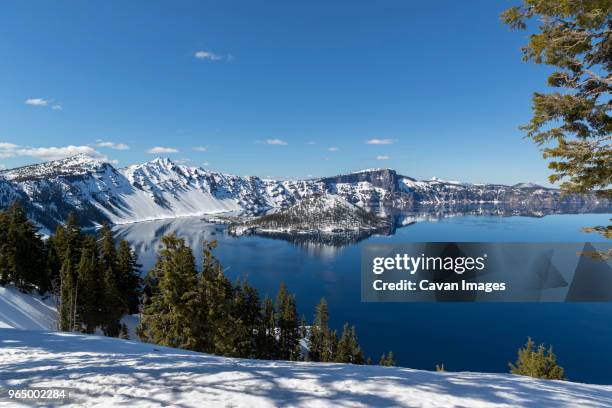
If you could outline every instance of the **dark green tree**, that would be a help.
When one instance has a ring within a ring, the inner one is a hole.
[[[11,276],[8,261],[7,251],[8,247],[8,234],[7,234],[9,227],[9,217],[5,211],[0,211],[0,285],[4,286],[10,282]]]
[[[261,326],[260,303],[258,292],[248,284],[248,280],[244,279],[238,281],[235,287],[234,294],[234,310],[233,312],[234,318],[240,320],[243,329],[241,335],[242,335],[238,340],[238,356],[245,358],[256,358],[258,354],[257,351],[258,344],[257,337],[258,330]]]
[[[529,336],[525,347],[518,349],[518,357],[515,364],[509,363],[510,371],[513,374],[521,375],[544,379],[565,380],[564,369],[557,364],[556,357],[552,350],[552,346],[547,350],[542,343],[534,350],[534,341]]]
[[[81,230],[76,217],[73,213],[69,213],[68,217],[65,225],[59,225],[56,229],[56,233],[49,238],[50,244],[60,260],[60,265],[65,261],[64,257],[68,254],[70,254],[73,265],[77,265],[79,263],[81,254],[80,254],[83,238]],[[69,247],[71,251],[67,251]]]
[[[281,282],[275,303],[276,313],[276,323],[278,331],[279,358],[287,360],[292,360],[299,359],[299,356],[295,355],[300,337],[299,324],[294,295],[288,293],[285,284]]]
[[[353,347],[351,334],[350,329],[348,323],[344,323],[342,335],[338,343],[337,350],[334,359],[335,362],[342,363],[352,363],[353,355],[352,347]]]
[[[194,329],[194,325],[197,321],[199,304],[198,285],[198,278],[193,255],[191,250],[184,241],[173,234],[162,237],[162,247],[158,255],[153,271],[156,281],[156,287],[151,296],[150,303],[144,306],[139,332],[145,341],[167,346],[191,349],[197,349],[200,334]]]
[[[116,276],[111,267],[107,267],[104,271],[103,284],[104,296],[103,294],[104,302],[103,308],[104,312],[102,326],[103,331],[106,336],[117,337],[120,335],[121,327],[121,317],[127,312],[127,308],[124,295],[119,290],[117,286]]]
[[[355,325],[353,325],[351,329],[351,342],[352,362],[353,364],[364,365],[364,357],[363,352],[357,338]]]
[[[72,254],[68,253],[63,257],[65,260],[62,265],[60,273],[60,282],[58,310],[59,312],[59,330],[64,331],[74,331],[74,321],[76,313],[76,303],[75,305],[77,290],[77,272],[72,260]],[[70,247],[66,251],[71,252]]]
[[[112,270],[113,275],[115,275],[117,270],[117,252],[113,235],[112,231],[109,226],[105,221],[98,233],[99,237],[99,254],[100,262],[104,270]]]
[[[554,70],[548,77],[548,85],[558,90],[550,93],[535,92],[533,96],[533,117],[529,123],[520,128],[526,132],[526,136],[543,148],[544,158],[549,160],[549,168],[554,172],[549,178],[552,183],[561,182],[560,186],[563,191],[573,193],[587,193],[593,191],[603,197],[612,198],[612,126],[610,93],[612,89],[612,3],[608,0],[576,1],[570,0],[523,0],[521,5],[512,7],[501,14],[501,19],[512,29],[526,29],[528,23],[539,23],[537,31],[530,35],[528,43],[522,48],[523,60],[552,66]],[[612,237],[612,226],[587,229]]]
[[[389,366],[387,367],[395,366],[395,362],[393,352],[391,351],[387,354],[383,353],[380,360],[379,361],[379,365],[384,366]]]
[[[22,292],[28,292],[36,287],[41,294],[50,289],[51,284],[46,265],[44,243],[37,232],[37,228],[28,220],[27,215],[21,206],[15,201],[0,221],[4,230],[0,237],[0,283],[5,284],[12,281]]]
[[[328,326],[329,317],[327,301],[323,298],[322,298],[316,308],[313,324],[311,327],[308,341],[309,345],[308,359],[311,361],[319,362],[326,362],[331,361],[332,350],[329,348],[333,346],[332,334]]]
[[[204,242],[203,261],[203,267],[201,278],[202,297],[206,305],[207,314],[204,321],[207,327],[208,338],[206,340],[208,350],[208,343],[212,345],[211,352],[222,355],[238,357],[247,347],[248,330],[236,312],[236,294],[239,289],[235,288],[224,274],[222,266],[212,252],[217,245],[216,241]]]
[[[387,366],[395,366],[396,364],[396,363],[393,352],[391,351],[390,351],[387,356]]]
[[[268,295],[265,296],[261,311],[261,328],[258,333],[258,354],[259,358],[268,359],[272,359],[277,358],[278,347],[277,343],[275,314],[273,302]]]
[[[80,260],[77,269],[77,288],[74,302],[77,306],[76,310],[78,317],[78,322],[85,333],[93,333],[98,326],[104,324],[106,307],[104,273],[98,257],[96,237],[91,235],[84,237]]]
[[[120,240],[117,253],[116,272],[116,285],[119,291],[123,295],[126,309],[125,313],[134,314],[139,312],[140,299],[142,295],[142,281],[140,277],[140,269],[141,265],[138,264],[137,256],[126,240]]]
[[[349,329],[349,323],[344,323],[342,335],[339,341],[338,341],[333,361],[341,363],[364,364],[364,357],[358,342],[356,334],[355,326]]]
[[[524,0],[522,5],[510,8],[502,14],[503,21],[513,29],[525,29],[529,21],[539,21],[538,31],[530,35],[529,42],[522,48],[524,60],[552,66],[556,69],[548,78],[548,85],[559,88],[559,92],[546,93],[535,93],[533,99],[533,117],[530,123],[522,127],[533,140],[540,145],[553,141],[558,145],[544,149],[545,157],[556,159],[550,162],[550,167],[555,173],[549,178],[554,182],[567,178],[560,186],[567,191],[582,193],[594,190],[604,196],[612,197],[612,148],[611,144],[612,120],[609,113],[612,108],[609,96],[612,89],[612,33],[612,3],[608,0],[581,1],[561,0]]]

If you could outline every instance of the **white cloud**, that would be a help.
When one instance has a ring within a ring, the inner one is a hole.
[[[41,98],[30,98],[24,101],[24,103],[27,105],[34,106],[48,106],[50,102],[51,101]]]
[[[52,99],[36,98],[29,98],[24,101],[25,104],[30,106],[43,107],[49,107],[53,110],[59,111],[63,109],[63,106]]]
[[[326,151],[335,152],[339,150],[339,148],[337,147],[330,147],[326,149],[328,150]]]
[[[378,155],[377,157],[376,155],[376,160],[389,160],[390,158],[390,156],[384,155]]]
[[[193,161],[189,158],[181,158],[173,161],[177,162],[176,163],[180,164],[184,164]]]
[[[129,146],[123,143],[116,143],[108,141],[97,140],[96,146],[99,147],[109,148],[115,150],[129,150]]]
[[[197,146],[192,148],[194,149],[192,150],[200,152],[205,152],[207,151],[207,147],[201,146]]]
[[[4,142],[0,142],[0,150],[7,150],[14,149],[18,147],[18,145],[10,143]]]
[[[374,138],[367,141],[366,142],[367,144],[376,145],[387,145],[392,144],[396,141],[393,139],[382,139]]]
[[[103,155],[90,146],[80,146],[70,145],[63,147],[53,147],[21,148],[17,150],[19,156],[28,156],[38,158],[45,160],[56,160],[79,154],[83,154],[92,157],[106,160],[106,156]]]
[[[280,139],[269,139],[265,140],[265,143],[269,145],[285,145],[289,144],[287,142]]]
[[[102,160],[107,161],[107,157],[90,146],[78,146],[72,145],[60,147],[37,147],[21,146],[10,143],[4,143],[0,142],[0,158],[20,157],[25,156],[45,160],[56,160],[79,154],[84,154],[88,156]]]
[[[200,50],[194,53],[194,57],[201,60],[209,60],[214,61],[221,60],[223,57],[214,53],[215,52]]]
[[[310,145],[314,145],[317,143],[313,141],[310,141],[306,144]]]
[[[203,162],[204,167],[205,166],[209,166],[210,165],[209,162]]]
[[[5,170],[6,168],[7,167],[3,164],[0,164],[0,170]]]
[[[146,151],[148,152],[146,153],[155,154],[163,154],[178,153],[179,151],[178,149],[170,147],[166,147],[156,146]]]

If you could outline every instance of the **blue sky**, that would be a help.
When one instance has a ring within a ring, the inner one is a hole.
[[[545,89],[546,68],[522,62],[520,50],[527,33],[511,32],[499,21],[499,12],[515,3],[508,1],[428,2],[404,1],[247,1],[113,2],[33,2],[25,1],[3,2],[0,8],[0,165],[11,167],[81,151],[109,158],[119,166],[146,161],[159,155],[225,172],[286,178],[328,175],[370,167],[390,167],[415,178],[439,178],[477,182],[545,182],[548,171],[539,151],[517,128],[529,119],[531,92]]]

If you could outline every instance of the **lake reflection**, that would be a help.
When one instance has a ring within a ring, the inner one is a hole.
[[[114,227],[117,237],[128,240],[135,247],[145,272],[154,264],[161,236],[174,232],[185,240],[193,248],[199,264],[203,240],[218,240],[219,246],[215,251],[230,277],[247,276],[252,285],[259,289],[262,296],[266,293],[274,296],[281,281],[286,283],[290,291],[295,292],[300,312],[310,321],[319,298],[326,297],[330,306],[330,324],[339,329],[345,320],[356,324],[360,341],[366,352],[376,362],[383,352],[394,350],[399,365],[432,370],[439,363],[444,363],[448,371],[463,371],[507,372],[507,361],[515,359],[517,349],[530,335],[537,341],[553,344],[560,362],[571,380],[612,384],[612,351],[612,303],[486,303],[360,303],[360,246],[367,242],[476,241],[518,242],[564,242],[605,241],[598,235],[581,233],[582,226],[607,225],[611,213],[536,216],[466,215],[459,211],[447,212],[414,211],[409,213],[393,213],[395,228],[387,235],[372,236],[359,242],[341,245],[318,242],[295,242],[255,236],[233,237],[228,235],[224,226],[213,225],[193,218],[145,222]]]

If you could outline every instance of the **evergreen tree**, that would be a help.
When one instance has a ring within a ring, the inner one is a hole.
[[[59,302],[61,284],[60,273],[62,266],[62,258],[53,244],[53,235],[45,241],[44,249],[45,253],[45,265],[51,288],[52,293],[54,294]]]
[[[71,331],[76,330],[78,291],[78,267],[80,260],[83,237],[75,215],[71,213],[68,217],[65,225],[60,225],[56,228],[56,232],[47,241],[47,267],[52,278],[52,282],[55,286],[59,297],[58,308],[60,316],[59,326],[60,330]]]
[[[523,0],[521,5],[512,7],[500,15],[503,21],[512,29],[527,29],[527,22],[538,21],[539,27],[529,37],[529,42],[522,48],[523,60],[552,66],[553,70],[548,79],[548,85],[559,90],[551,93],[535,92],[532,99],[533,116],[530,122],[520,127],[539,147],[543,147],[543,158],[548,159],[548,166],[553,172],[548,179],[553,183],[561,181],[560,187],[565,192],[584,194],[592,191],[604,198],[612,198],[612,124],[610,96],[612,89],[612,37],[610,33],[612,25],[612,4],[609,0],[597,1]],[[584,229],[612,238],[612,225]],[[605,258],[610,257],[610,252],[600,250],[600,255]]]
[[[295,355],[296,351],[296,347],[299,343],[299,328],[298,317],[296,308],[294,295],[288,293],[285,284],[281,283],[276,300],[276,322],[278,330],[279,356],[282,359],[289,360],[298,359],[299,356]]]
[[[395,366],[395,362],[393,352],[391,351],[387,354],[383,353],[380,360],[379,361],[379,365],[384,366]]]
[[[239,356],[245,358],[253,358],[257,357],[257,334],[258,330],[261,326],[260,305],[259,296],[256,289],[250,286],[247,279],[237,281],[234,297],[235,301],[234,317],[240,320],[244,329],[242,335],[244,336],[239,340],[238,351]]]
[[[9,227],[9,217],[5,211],[0,211],[0,285],[4,286],[10,282],[11,276],[8,261],[7,251],[8,249],[8,234],[7,234]]]
[[[100,267],[103,272],[104,300],[104,311],[102,327],[105,335],[115,337],[119,336],[121,328],[120,320],[123,315],[128,312],[127,298],[126,293],[127,288],[122,285],[118,264],[118,256],[112,231],[106,221],[98,233],[99,237],[99,257]]]
[[[46,266],[44,244],[37,232],[37,228],[29,221],[25,212],[19,204],[14,202],[0,221],[3,232],[0,236],[0,283],[5,284],[12,281],[22,292],[30,292],[35,286],[41,294],[50,289],[50,281]]]
[[[334,361],[340,363],[351,363],[353,358],[353,354],[352,349],[353,345],[352,342],[352,338],[348,323],[344,323],[343,330],[341,338],[338,344],[336,353],[334,357]]]
[[[75,304],[76,285],[77,275],[76,270],[72,262],[72,254],[68,253],[64,257],[65,260],[62,265],[60,273],[60,287],[58,311],[59,311],[59,330],[64,331],[72,331],[74,327]],[[71,252],[70,247],[66,251]]]
[[[216,300],[212,303],[221,306],[212,313],[214,349],[215,354],[237,357],[240,357],[242,352],[249,346],[243,342],[249,337],[246,328],[239,317],[236,317],[233,312],[230,301],[233,296],[232,294],[233,290],[231,283],[225,276],[221,275],[214,281],[215,288],[213,296]]]
[[[509,363],[511,373],[519,375],[529,376],[537,378],[548,379],[565,380],[564,369],[557,364],[555,355],[551,346],[547,351],[542,343],[534,350],[534,341],[529,337],[524,348],[518,349],[518,358],[515,364]]]
[[[198,287],[198,278],[193,255],[191,250],[184,241],[173,234],[162,237],[162,248],[158,255],[153,274],[156,280],[156,288],[151,296],[150,303],[145,306],[142,314],[141,327],[139,331],[144,340],[166,346],[190,349],[197,349],[199,334],[196,328],[199,304]]]
[[[550,177],[551,183],[567,178],[560,188],[570,192],[585,193],[593,190],[605,197],[612,197],[612,165],[612,146],[609,141],[612,130],[612,119],[610,115],[610,93],[612,89],[612,39],[610,35],[612,3],[604,1],[524,0],[522,5],[510,8],[502,14],[503,21],[512,29],[525,29],[530,20],[540,21],[539,29],[529,36],[529,41],[522,49],[524,60],[549,65],[555,68],[548,78],[548,85],[560,89],[561,92],[545,93],[535,93],[533,97],[533,119],[522,128],[539,146],[549,142],[556,142],[557,146],[544,148],[545,157],[556,159],[549,162],[549,167],[555,172]]]
[[[360,346],[357,339],[356,330],[354,324],[351,329],[351,337],[350,341],[351,345],[352,361],[353,364],[364,365],[364,356]]]
[[[309,340],[309,347],[308,360],[317,362],[321,361],[323,362],[328,361],[329,353],[327,349],[327,345],[329,342],[329,335],[328,319],[329,319],[327,302],[323,297],[316,307],[315,317],[310,331]]]
[[[246,340],[249,336],[248,330],[239,316],[236,315],[236,299],[242,296],[235,294],[240,290],[235,288],[223,272],[223,268],[217,258],[213,255],[212,251],[217,245],[216,241],[204,242],[203,259],[203,267],[200,279],[201,296],[205,304],[204,309],[208,313],[199,320],[203,326],[207,335],[202,339],[204,350],[217,354],[231,356],[240,356],[248,346],[248,341]]]
[[[261,311],[261,329],[258,335],[259,353],[258,351],[259,358],[268,359],[272,359],[276,358],[278,349],[277,347],[276,328],[275,315],[273,303],[269,296],[266,294]]]
[[[121,240],[119,243],[119,248],[117,252],[116,273],[116,285],[119,292],[123,295],[126,308],[126,313],[131,314],[139,313],[140,298],[142,294],[142,281],[140,277],[140,266],[138,263],[136,255],[129,245],[127,241]]]
[[[337,343],[337,347],[334,356],[334,362],[358,364],[360,365],[364,364],[364,357],[357,340],[355,326],[350,329],[348,323],[344,323],[343,332],[340,341]]]
[[[77,313],[84,332],[89,333],[93,333],[96,327],[102,325],[104,322],[106,308],[105,303],[105,289],[103,271],[98,257],[96,237],[92,236],[86,236],[83,241],[83,246],[81,252],[81,257],[78,266],[77,291],[78,295],[75,295],[75,302],[77,306]]]
[[[99,257],[102,268],[106,271],[110,269],[113,275],[113,280],[116,280],[114,276],[116,275],[118,267],[117,266],[117,252],[112,231],[107,222],[104,222],[99,232]]]
[[[325,346],[324,350],[325,352],[323,361],[328,362],[333,362],[336,354],[338,345],[338,338],[336,330],[327,330],[327,336],[325,336]]]
[[[80,254],[83,238],[77,219],[74,213],[70,213],[67,218],[66,224],[58,226],[56,229],[56,234],[49,238],[50,244],[60,259],[60,264],[63,264],[66,255],[70,253],[72,264],[75,265],[79,264],[81,254]],[[69,247],[71,251],[67,251]]]
[[[386,366],[395,366],[396,364],[394,357],[394,355],[392,351],[390,351],[387,356]]]
[[[107,267],[104,273],[103,287],[104,293],[103,298],[104,298],[102,326],[103,331],[106,336],[116,337],[119,336],[121,329],[121,325],[120,321],[127,309],[124,297],[119,291],[116,284],[115,275],[111,267]]]

